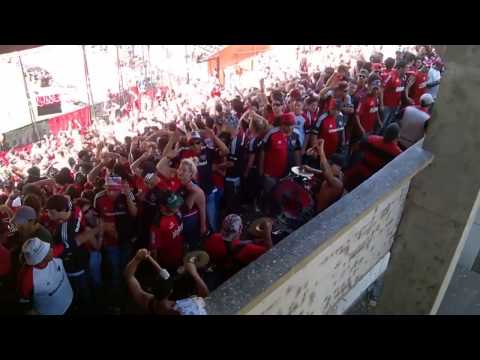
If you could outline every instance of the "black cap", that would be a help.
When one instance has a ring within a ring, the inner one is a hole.
[[[402,67],[406,67],[407,63],[403,60],[401,60],[397,62],[395,66],[397,69]]]
[[[34,166],[32,168],[28,169],[27,173],[31,176],[34,177],[40,177],[40,169],[38,167]]]
[[[400,128],[398,124],[397,123],[393,123],[389,125],[388,126],[385,130],[385,132],[384,137],[385,141],[390,142],[398,138],[399,136]]]

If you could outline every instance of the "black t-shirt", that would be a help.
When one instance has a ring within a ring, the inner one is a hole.
[[[255,160],[253,164],[252,168],[258,168],[259,164],[259,155],[261,148],[262,150],[263,143],[263,139],[258,137],[251,138],[248,143],[248,154],[251,155],[255,155]]]
[[[241,177],[242,173],[245,163],[246,152],[247,148],[246,141],[246,137],[245,133],[237,135],[231,142],[229,145],[229,149],[230,151],[226,160],[234,163],[234,166],[230,168],[227,168],[226,177],[236,178]]]
[[[142,203],[143,209],[142,215],[140,218],[142,226],[149,228],[153,223],[156,214],[158,210],[159,199],[161,195],[161,190],[156,187],[152,189],[149,189],[145,195],[145,199]]]
[[[215,149],[205,146],[203,146],[200,154],[194,156],[198,158],[198,163],[197,167],[198,175],[198,184],[205,194],[207,196],[212,192],[214,187],[213,182],[213,171],[212,167],[213,163],[217,156],[217,152]],[[185,153],[180,153],[179,157],[173,160],[173,163],[179,164],[180,159],[191,157],[190,151],[186,150]]]
[[[66,222],[57,225],[58,229],[56,234],[58,241],[63,243],[65,247],[62,254],[62,258],[66,272],[73,274],[82,271],[87,270],[89,266],[89,254],[88,250],[84,244],[78,246],[75,239],[76,235],[81,231],[82,219],[83,214],[77,209],[73,209],[71,217]]]

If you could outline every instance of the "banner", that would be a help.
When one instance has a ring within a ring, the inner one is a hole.
[[[48,124],[51,134],[56,136],[59,131],[64,131],[68,129],[70,123],[72,129],[78,129],[82,130],[88,128],[91,123],[91,114],[90,107],[88,106],[81,109],[62,115],[53,118],[48,120]]]
[[[61,102],[59,94],[53,94],[55,95],[37,96],[36,98],[37,110],[38,116],[48,115],[58,113],[62,113]]]

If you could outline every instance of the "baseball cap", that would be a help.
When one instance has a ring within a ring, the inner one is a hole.
[[[191,145],[195,142],[199,140],[203,142],[203,141],[202,137],[199,132],[195,131],[193,132],[192,132],[189,140],[189,144]]]
[[[235,116],[232,114],[228,114],[226,118],[225,124],[230,128],[234,129],[238,128],[239,123],[239,119]]]
[[[107,176],[105,179],[105,184],[106,188],[114,190],[121,190],[122,186],[122,178],[120,177]]]
[[[43,261],[48,254],[50,249],[50,244],[39,239],[39,238],[35,237],[27,240],[22,247],[22,251],[25,259],[25,262],[29,265],[33,266],[37,265]]]
[[[369,74],[368,70],[366,69],[361,69],[358,74],[361,75],[365,76],[365,78],[368,78]]]
[[[221,235],[224,241],[231,242],[235,239],[242,228],[242,220],[240,216],[236,214],[231,214],[226,217],[225,218],[223,222],[221,231]]]
[[[11,222],[16,225],[22,225],[27,223],[28,221],[37,219],[37,214],[35,210],[31,207],[27,206],[22,206],[17,209],[17,210]]]
[[[420,102],[421,104],[430,105],[434,103],[434,100],[431,94],[427,93],[424,93],[420,98]]]
[[[281,125],[292,126],[295,124],[295,117],[294,113],[290,112],[288,113],[286,113],[282,114],[280,122]]]
[[[158,199],[159,204],[167,207],[171,209],[176,209],[180,207],[183,203],[184,202],[182,197],[171,191],[165,191],[158,195],[160,195]]]
[[[149,173],[145,175],[144,180],[146,184],[151,184],[156,175],[155,173]]]

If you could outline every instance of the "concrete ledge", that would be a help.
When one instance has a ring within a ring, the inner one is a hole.
[[[263,298],[277,288],[291,276],[303,268],[319,251],[332,245],[339,236],[347,231],[369,213],[373,207],[394,192],[408,185],[410,179],[432,162],[433,156],[422,149],[419,142],[350,193],[283,240],[267,253],[245,268],[223,284],[206,299],[208,313],[213,315],[245,313]]]

